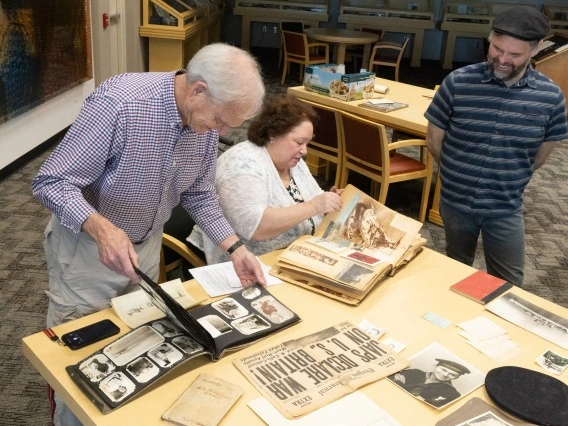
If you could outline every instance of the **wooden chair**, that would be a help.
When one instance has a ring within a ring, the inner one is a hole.
[[[284,84],[286,76],[289,73],[290,63],[294,62],[300,64],[300,82],[301,80],[303,83],[304,75],[303,76],[304,66],[309,65],[322,64],[329,63],[329,45],[325,43],[308,43],[306,34],[293,32],[284,30],[282,31],[284,43],[284,63],[281,84]],[[311,51],[312,48],[324,48],[324,56]]]
[[[344,158],[340,187],[344,187],[347,183],[350,169],[369,178],[380,185],[380,191],[374,191],[373,195],[380,203],[385,204],[388,190],[391,183],[424,178],[419,218],[422,223],[425,219],[433,172],[433,158],[427,149],[425,140],[419,139],[412,139],[388,143],[385,126],[379,123],[367,120],[361,117],[342,112],[340,116],[343,136]],[[419,148],[419,160],[395,151],[401,148],[415,146]]]
[[[351,62],[352,64],[353,72],[359,72],[358,61],[362,62],[364,51],[364,45],[348,45],[346,48],[346,62]],[[384,35],[384,31],[380,29],[368,28],[363,27],[359,31],[372,33],[377,34],[379,38],[378,42],[380,42]],[[368,64],[362,64],[362,66],[366,66]]]
[[[178,268],[182,267],[182,274],[185,279],[192,278],[185,273],[188,267],[194,267],[205,266],[204,254],[197,248],[186,242],[186,240],[194,226],[194,221],[180,204],[173,209],[171,217],[164,226],[164,232],[162,238],[162,247],[160,255],[160,262],[159,283],[167,281],[167,274],[172,271]]]
[[[283,54],[284,46],[284,41],[282,31],[289,31],[299,33],[303,33],[304,29],[304,25],[302,21],[280,21],[279,26],[280,24],[280,42],[279,53],[278,70],[282,65]]]
[[[304,100],[301,101],[311,105],[315,110],[320,118],[314,129],[314,137],[308,146],[308,155],[326,160],[326,170],[325,179],[329,182],[330,172],[330,163],[334,163],[336,166],[334,185],[339,188],[341,181],[341,172],[343,165],[343,134],[340,123],[340,112],[332,108]]]
[[[379,42],[374,45],[372,51],[369,66],[369,71],[372,71],[375,65],[394,67],[395,69],[395,81],[399,81],[399,70],[402,57],[410,39],[409,37],[405,37],[402,43],[382,41]]]

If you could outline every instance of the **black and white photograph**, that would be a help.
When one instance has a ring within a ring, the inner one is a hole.
[[[181,334],[181,330],[172,322],[168,320],[161,320],[152,323],[152,327],[165,337],[172,337]]]
[[[143,326],[127,334],[104,348],[103,352],[111,361],[120,366],[127,364],[136,358],[144,354],[153,347],[161,343],[165,340],[164,336],[149,326]]]
[[[232,320],[233,319],[241,318],[249,313],[248,310],[234,299],[230,297],[225,298],[211,304],[212,307],[219,312],[225,317]]]
[[[232,331],[232,327],[220,317],[216,315],[207,315],[197,320],[206,330],[213,338],[219,337],[221,335]]]
[[[97,354],[89,358],[80,364],[80,369],[83,374],[93,382],[98,382],[113,372],[117,368],[105,355],[101,354]]]
[[[126,369],[134,378],[134,379],[140,383],[145,383],[147,382],[159,374],[160,370],[152,361],[146,357],[140,357],[131,363],[127,365]]]
[[[261,331],[270,328],[270,324],[265,320],[256,314],[252,314],[244,318],[238,319],[232,322],[232,326],[240,332],[245,335],[250,335]]]
[[[362,281],[364,276],[371,276],[375,273],[373,271],[361,265],[354,263],[347,263],[345,267],[339,272],[335,278],[340,281],[346,284],[351,285],[357,285]]]
[[[510,322],[563,348],[568,350],[568,319],[559,316],[531,303],[512,293],[507,293],[487,305],[486,309],[496,314]]]
[[[254,299],[260,295],[261,293],[259,288],[255,286],[252,286],[245,289],[241,292],[241,295],[246,299],[250,300]]]
[[[331,241],[323,238],[315,237],[306,241],[317,246],[325,249],[330,251],[334,253],[339,253],[345,251],[349,246],[349,241],[345,240],[341,240]]]
[[[548,372],[556,375],[560,375],[568,366],[568,358],[562,356],[549,349],[537,357],[536,362],[539,365],[543,368]]]
[[[484,384],[485,374],[437,343],[433,343],[409,358],[410,364],[409,368],[388,376],[389,380],[416,398],[436,408],[441,409],[470,393]]]
[[[324,264],[327,265],[334,266],[338,261],[338,260],[320,251],[302,246],[292,245],[290,248],[290,250],[304,256]]]
[[[171,340],[173,344],[184,352],[188,354],[192,354],[196,352],[201,351],[204,349],[198,342],[191,338],[187,336],[178,336]]]
[[[273,324],[279,324],[293,317],[294,314],[287,308],[278,301],[271,296],[265,296],[255,301],[251,302],[251,306],[265,317],[269,319]]]
[[[392,212],[384,211],[377,211],[371,203],[358,202],[354,206],[341,228],[339,235],[353,242],[372,248],[385,248],[392,249],[396,247],[402,236],[402,232],[396,230],[389,225],[392,220]]]
[[[495,426],[512,426],[512,425],[491,412],[486,412],[468,420],[455,426],[484,426],[488,425]]]
[[[148,356],[162,368],[168,368],[174,365],[178,362],[183,358],[183,354],[178,350],[168,343],[164,343],[148,351]]]
[[[121,401],[134,391],[136,387],[135,383],[130,380],[124,373],[120,372],[115,372],[110,376],[106,378],[101,381],[99,387],[109,399],[116,402]]]

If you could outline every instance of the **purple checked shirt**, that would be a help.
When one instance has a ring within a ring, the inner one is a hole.
[[[115,76],[101,84],[86,100],[78,117],[62,141],[42,166],[32,184],[33,194],[59,218],[62,224],[77,233],[88,216],[97,211],[125,232],[133,243],[139,243],[161,229],[170,216],[173,207],[181,202],[204,232],[217,244],[234,233],[223,215],[214,186],[215,167],[218,147],[218,134],[215,130],[200,135],[182,124],[174,99],[174,72],[168,73],[134,73]]]

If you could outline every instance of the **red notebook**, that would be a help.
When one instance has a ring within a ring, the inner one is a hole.
[[[476,302],[481,304],[485,304],[499,296],[512,287],[512,284],[500,278],[493,276],[482,271],[476,271],[476,272],[460,281],[450,287],[451,290]]]

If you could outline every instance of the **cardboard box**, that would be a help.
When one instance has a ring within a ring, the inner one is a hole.
[[[350,74],[342,74],[338,72],[338,65],[332,64],[307,66],[305,72],[304,87],[308,90],[317,92],[321,94],[337,98],[348,101],[358,100],[373,97],[375,77],[375,73],[371,72],[356,73]]]

